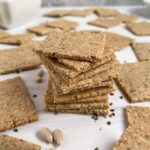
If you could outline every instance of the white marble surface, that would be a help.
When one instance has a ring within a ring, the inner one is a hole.
[[[43,111],[43,96],[47,86],[47,73],[44,77],[44,81],[40,84],[38,84],[34,81],[36,74],[43,66],[38,69],[29,71],[25,71],[19,74],[14,73],[9,75],[0,76],[0,80],[2,80],[18,76],[21,76],[25,82],[29,92],[35,104],[39,114],[39,121],[26,125],[18,127],[19,131],[15,132],[10,130],[3,133],[14,136],[35,143],[42,145],[42,150],[47,150],[52,146],[40,141],[36,136],[38,130],[43,127],[47,127],[53,130],[54,129],[59,128],[63,130],[64,134],[64,142],[62,146],[57,149],[60,150],[94,150],[95,147],[99,147],[100,150],[111,150],[115,143],[117,142],[124,130],[127,126],[126,119],[124,115],[124,108],[128,105],[150,106],[150,103],[147,102],[135,104],[129,104],[125,98],[121,99],[119,97],[124,94],[118,89],[114,92],[114,96],[109,96],[109,101],[114,104],[110,107],[115,110],[116,116],[111,118],[106,118],[100,117],[98,121],[94,122],[91,118],[91,116],[81,115],[61,114],[55,115],[52,113],[48,113]],[[44,21],[49,20],[55,20],[53,19],[44,17],[41,15],[51,10],[51,8],[42,8],[39,15],[34,21],[30,23],[9,31],[12,33],[20,33],[25,32],[26,28]],[[64,17],[65,19],[76,21],[80,23],[80,26],[76,29],[81,30],[89,30],[87,29],[94,30],[99,30],[100,28],[88,25],[85,23],[96,18],[96,15],[93,14],[85,18],[69,17]],[[150,42],[150,36],[144,37],[139,37],[135,36],[126,29],[125,29],[123,23],[117,27],[108,30],[110,31],[131,37],[138,41]],[[137,60],[131,48],[132,47],[128,47],[122,51],[116,53],[118,59],[122,64],[124,61],[131,62],[136,62]],[[128,12],[129,8],[117,8],[124,12]],[[11,47],[4,45],[0,45],[0,49]],[[110,126],[107,125],[107,121],[112,121]],[[35,37],[35,40],[40,40],[45,38],[41,38]],[[32,97],[33,94],[37,94],[37,97],[35,98]]]

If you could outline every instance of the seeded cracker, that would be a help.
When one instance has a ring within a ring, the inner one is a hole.
[[[29,70],[34,68],[40,65],[41,63],[41,61],[39,57],[33,52],[32,51],[27,45],[23,45],[25,46],[21,46],[17,48],[8,49],[6,50],[0,51],[0,74],[4,74],[13,73],[18,71]]]
[[[55,29],[50,27],[46,26],[44,23],[33,27],[31,27],[27,29],[29,32],[34,33],[41,36],[46,35],[50,33]],[[57,28],[57,30],[58,30],[58,29]]]
[[[104,17],[115,17],[119,15],[120,13],[120,12],[114,9],[104,8],[97,8],[99,9],[95,9],[95,13],[99,16]]]
[[[128,106],[126,109],[126,113],[128,125],[133,126],[138,126],[136,125],[143,126],[145,124],[148,126],[150,126],[150,107],[146,107],[134,106]]]
[[[69,30],[73,29],[78,26],[78,23],[76,22],[66,20],[62,19],[59,19],[59,20],[48,22],[47,21],[46,26],[53,28],[56,28],[64,30]]]
[[[30,98],[24,83],[22,79],[19,77],[15,77],[17,78],[10,79],[3,81],[0,82],[0,114],[1,118],[0,123],[0,131],[3,131],[14,128],[20,125],[22,125],[35,121],[37,121],[38,117],[37,113],[33,104],[33,103]]]
[[[60,58],[69,58],[77,60],[83,60],[92,61],[101,60],[101,59],[103,56],[103,52],[106,40],[106,34],[104,33],[100,34],[98,33],[84,32],[86,33],[80,32],[67,32],[63,31],[65,32],[54,32],[48,36],[47,40],[42,44],[38,44],[40,45],[34,47],[35,52],[39,52],[43,53],[48,56]],[[89,42],[90,40],[90,44]]]
[[[0,40],[7,37],[8,36],[9,36],[11,35],[4,30],[1,30],[0,28]]]
[[[119,70],[119,74],[117,78],[118,81],[123,91],[127,96],[128,97],[130,102],[137,102],[150,101],[150,66],[150,62],[145,62],[133,63],[125,64],[121,65]]]
[[[136,21],[138,18],[138,16],[133,15],[121,14],[119,15],[115,18],[125,23],[132,22]]]
[[[149,61],[150,59],[150,43],[133,43],[132,46],[135,53],[139,61]]]
[[[114,19],[104,18],[98,18],[98,19],[88,22],[88,24],[101,27],[107,28],[111,28],[117,26],[121,24],[121,21],[115,18]]]
[[[136,23],[128,23],[127,25],[128,29],[136,35],[141,36],[145,36],[143,35],[147,36],[150,35],[150,23],[148,22],[140,22]]]
[[[17,35],[12,35],[5,37],[7,38],[0,39],[0,43],[3,44],[18,45],[20,45],[26,43],[30,41],[32,41],[33,35],[31,34],[15,34]]]
[[[51,17],[62,17],[68,15],[68,13],[71,11],[67,10],[54,10],[49,12],[45,14],[44,15],[44,16]]]
[[[0,150],[40,150],[41,148],[39,145],[35,144],[33,144],[24,140],[15,138],[15,137],[10,136],[6,135],[0,135]]]

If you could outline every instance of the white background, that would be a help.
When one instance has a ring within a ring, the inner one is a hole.
[[[18,74],[17,73],[6,75],[0,76],[0,80],[2,80],[18,76],[21,76],[25,82],[29,92],[31,96],[35,104],[39,114],[39,121],[33,123],[18,127],[18,133],[11,130],[4,132],[4,133],[41,145],[43,150],[47,150],[53,146],[51,144],[47,144],[39,140],[36,135],[37,131],[43,127],[47,127],[53,130],[59,128],[63,130],[64,134],[64,142],[62,146],[57,149],[62,150],[94,150],[95,147],[97,147],[101,150],[111,150],[120,137],[124,130],[127,126],[126,118],[124,114],[124,109],[127,105],[150,106],[150,103],[146,102],[134,104],[129,104],[125,98],[121,99],[120,100],[120,96],[124,94],[117,89],[113,96],[109,96],[109,101],[114,104],[109,108],[115,109],[115,116],[110,118],[99,117],[99,120],[95,122],[90,116],[85,115],[81,115],[61,114],[55,115],[52,113],[48,113],[43,111],[43,98],[47,85],[48,78],[46,72],[45,74],[43,83],[39,84],[35,82],[35,78],[36,74],[43,66],[38,67],[40,68],[29,71],[25,71]],[[28,24],[18,28],[9,31],[14,34],[26,32],[25,29],[32,26],[48,20],[55,20],[53,19],[44,17],[41,15],[51,10],[51,8],[42,8],[39,15],[35,20]],[[97,27],[91,26],[86,24],[87,22],[95,19],[96,15],[93,14],[85,18],[71,17],[63,17],[69,20],[80,22],[80,26],[76,29],[81,30],[95,30],[104,29]],[[118,59],[121,63],[128,62],[137,62],[136,56],[135,56],[133,51],[132,51],[131,47],[127,47],[127,48],[121,51],[116,53]],[[118,26],[107,30],[117,33],[131,37],[140,42],[150,42],[150,37],[136,37],[126,29],[125,30],[125,25],[122,24]],[[10,48],[10,46],[0,45],[0,49]],[[124,12],[128,12],[128,8],[120,8],[120,10]],[[40,38],[35,36],[35,40],[41,40],[45,37]],[[107,125],[107,121],[111,121],[111,126]],[[32,96],[34,94],[38,95],[35,99]]]

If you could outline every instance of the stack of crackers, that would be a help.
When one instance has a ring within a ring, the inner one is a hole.
[[[49,73],[49,81],[48,88],[47,92],[45,96],[45,106],[47,111],[54,112],[74,113],[87,114],[94,114],[92,113],[100,114],[106,116],[109,112],[108,94],[114,90],[112,78],[115,74],[118,63],[115,58],[114,52],[114,48],[106,44],[107,38],[106,33],[96,31],[76,31],[72,32],[68,31],[52,31],[44,42],[41,42],[34,47],[34,51],[39,55],[43,63],[46,67]]]

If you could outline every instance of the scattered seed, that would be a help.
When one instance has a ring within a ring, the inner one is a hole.
[[[53,133],[53,137],[54,143],[58,146],[60,146],[63,142],[63,134],[62,130],[58,129],[57,129],[56,130],[55,129]]]
[[[98,120],[99,117],[97,113],[93,113],[92,118],[93,120],[94,118],[94,121]]]
[[[99,148],[97,147],[93,150],[99,150]]]
[[[114,103],[110,103],[110,106],[114,105],[112,104]]]
[[[41,70],[37,73],[37,76],[43,77],[44,76],[44,72],[45,71]]]
[[[43,81],[41,77],[40,76],[36,76],[36,79],[35,79],[37,83],[41,83]]]
[[[123,99],[123,96],[120,96],[120,99]]]
[[[55,110],[54,115],[57,115],[59,113],[56,111]]]
[[[33,97],[37,97],[36,93],[35,95],[34,93]]]
[[[18,129],[15,129],[12,131],[17,132],[18,132]]]
[[[111,96],[115,94],[114,93],[110,93]]]
[[[112,113],[112,116],[115,116],[115,113]]]
[[[107,125],[111,125],[111,122],[109,121],[108,120]]]
[[[112,114],[110,114],[109,117],[112,117]]]
[[[51,130],[45,127],[43,128],[39,131],[37,135],[38,135],[39,138],[43,141],[47,142],[48,143],[52,143],[53,141],[53,136]]]
[[[116,111],[114,109],[110,109],[111,113],[112,112]]]

